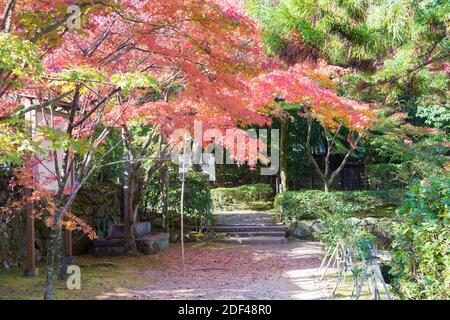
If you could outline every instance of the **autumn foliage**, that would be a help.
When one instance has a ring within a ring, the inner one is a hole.
[[[4,1],[0,2],[2,14],[0,42],[7,44],[0,48],[0,131],[0,160],[17,166],[16,182],[33,190],[28,200],[48,202],[46,222],[56,243],[49,250],[47,270],[47,298],[51,298],[52,255],[61,243],[61,228],[80,228],[93,235],[93,229],[70,213],[71,205],[81,187],[97,168],[101,158],[111,150],[104,149],[104,143],[113,129],[121,128],[126,134],[129,127],[136,124],[157,128],[158,134],[165,142],[172,131],[179,128],[193,129],[194,121],[201,121],[204,129],[210,128],[239,130],[246,126],[271,124],[268,117],[278,111],[270,107],[277,99],[306,106],[315,119],[332,129],[342,124],[360,132],[369,127],[373,117],[368,105],[340,97],[329,87],[330,81],[311,66],[292,66],[288,68],[281,63],[265,55],[258,38],[258,27],[231,1],[178,0],[160,1],[79,1],[82,23],[81,30],[66,27],[67,6],[74,1]],[[29,136],[10,125],[28,111],[42,112],[44,109],[50,113]],[[50,160],[56,169],[50,181],[37,181],[32,173],[36,163]],[[50,193],[43,185],[56,181],[57,188]],[[62,130],[59,126],[63,119],[51,110],[63,113],[67,122]],[[148,153],[149,143],[143,145],[139,152]],[[24,106],[24,100],[32,97],[32,105]],[[42,141],[49,141],[47,149],[40,146]]]

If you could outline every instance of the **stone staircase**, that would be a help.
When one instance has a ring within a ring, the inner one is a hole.
[[[270,213],[252,212],[215,212],[214,215],[216,223],[213,229],[216,233],[224,235],[223,237],[219,237],[217,241],[226,243],[249,244],[280,244],[287,243],[288,239],[286,237],[286,227],[281,223],[279,221],[276,214]]]

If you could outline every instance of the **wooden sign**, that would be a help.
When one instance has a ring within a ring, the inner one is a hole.
[[[46,107],[41,109],[35,110],[29,112],[25,115],[27,120],[30,122],[32,136],[35,137],[38,133],[38,127],[42,127],[49,123],[53,123],[53,129],[57,130],[66,131],[68,124],[68,115],[54,110],[50,110]],[[34,170],[34,177],[43,188],[53,193],[57,193],[58,185],[56,179],[56,169],[55,160],[50,157],[45,158],[37,155],[39,161]],[[64,150],[57,150],[56,155],[59,166],[60,168],[63,162]],[[44,140],[40,143],[44,150],[48,150],[49,144],[49,140]],[[71,186],[73,182],[73,177],[67,181],[67,186]],[[25,107],[29,106],[32,102],[30,100],[26,100]]]

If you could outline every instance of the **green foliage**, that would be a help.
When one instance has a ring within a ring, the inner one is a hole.
[[[275,208],[279,208],[282,212],[284,219],[294,220],[313,219],[326,215],[335,214],[339,212],[344,212],[350,216],[354,216],[383,205],[397,201],[403,194],[402,190],[376,191],[341,191],[327,192],[316,190],[309,190],[307,191],[295,191],[287,192],[277,195],[275,199]]]
[[[328,247],[332,247],[336,246],[337,242],[341,240],[346,239],[351,235],[353,230],[352,226],[347,219],[351,216],[343,211],[338,211],[332,214],[324,214],[320,216],[320,221],[324,228],[325,232],[319,235],[319,240],[323,243]]]
[[[448,59],[450,45],[448,35],[448,17],[450,13],[450,6],[447,0],[438,0],[412,1],[407,0],[396,0],[392,1],[377,1],[370,11],[374,13],[367,16],[367,21],[375,26],[379,22],[387,23],[385,28],[391,30],[385,34],[380,35],[382,43],[390,43],[389,54],[385,55],[379,53],[373,69],[369,72],[352,72],[347,74],[344,87],[346,92],[363,99],[376,100],[384,105],[389,105],[399,109],[409,108],[410,116],[428,118],[423,108],[430,109],[438,109],[430,112],[444,112],[448,99],[448,77],[445,63]],[[441,119],[437,119],[439,127],[443,128],[444,124]],[[435,126],[432,120],[428,119],[428,125]],[[416,113],[417,109],[414,105],[420,106],[420,113]],[[374,10],[379,5],[380,10]]]
[[[187,174],[185,186],[184,207],[184,213],[188,219],[200,221],[205,217],[207,212],[211,206],[211,193],[209,187],[209,181],[208,176],[202,173],[192,171]],[[181,182],[172,187],[169,192],[169,203],[175,214],[180,215],[181,213]]]
[[[437,174],[441,174],[443,165],[449,161],[448,134],[436,128],[426,128],[418,126],[413,126],[408,120],[408,114],[404,112],[395,112],[391,110],[385,110],[378,116],[383,119],[374,125],[370,133],[366,146],[371,164],[368,167],[369,182],[374,186],[381,183],[385,176],[399,185],[408,185],[415,179],[422,179]],[[380,187],[389,187],[389,184]]]
[[[37,148],[36,144],[30,138],[30,133],[23,120],[17,117],[13,117],[11,118],[0,121],[0,165],[4,164],[21,165],[23,164],[21,157],[25,152],[35,152]]]
[[[448,94],[448,88],[450,85],[450,79],[447,73],[443,72],[438,72],[438,73],[427,70],[423,70],[417,75],[415,83],[417,84],[417,97],[411,104],[411,116],[415,119],[423,121],[423,124],[428,126],[446,130],[447,133],[450,128],[450,100]]]
[[[217,188],[211,190],[212,201],[214,210],[264,210],[271,209],[273,205],[273,191],[271,185],[259,183],[259,184],[244,185],[236,188]]]
[[[392,273],[395,277],[393,285],[396,292],[401,298],[412,299],[449,299],[450,275],[450,216],[449,212],[450,200],[450,177],[433,177],[429,179],[414,183],[411,187],[402,205],[397,211],[398,221],[395,226],[396,238],[393,244],[392,257]]]
[[[34,77],[39,75],[44,71],[35,45],[28,41],[20,39],[10,34],[0,33],[0,72],[10,72],[15,76],[19,77],[28,76]]]
[[[329,63],[346,68],[340,76],[333,75],[333,80],[340,94],[355,99],[380,103],[384,108],[379,114],[380,120],[371,129],[363,147],[369,164],[369,182],[373,188],[395,188],[408,186],[414,179],[421,179],[443,172],[442,167],[449,163],[449,139],[450,111],[448,93],[449,82],[447,62],[450,48],[448,37],[448,19],[450,12],[449,2],[442,0],[413,1],[409,0],[345,1],[317,1],[283,0],[274,2],[267,0],[246,0],[246,8],[250,15],[261,24],[264,41],[269,53],[287,59],[291,63],[322,57]],[[296,147],[294,139],[289,139],[288,162]]]
[[[85,85],[80,88],[80,93],[86,93],[89,87],[97,87],[98,85],[107,81],[107,77],[105,74],[94,68],[82,66],[81,67],[66,69],[50,74],[54,81],[53,80],[55,86],[62,86],[63,91],[66,92],[73,90],[82,83]]]
[[[341,251],[341,255],[348,254],[353,262],[345,267],[350,267],[354,278],[359,279],[364,268],[365,262],[377,258],[373,256],[373,250],[375,246],[375,237],[367,231],[352,224],[350,220],[348,219],[350,215],[341,210],[332,214],[326,214],[321,216],[320,221],[324,228],[324,232],[320,234],[319,239],[324,244],[327,249],[327,254],[330,255],[337,247]],[[345,248],[346,253],[342,252],[342,248]]]
[[[116,85],[122,89],[124,93],[128,93],[132,92],[135,88],[144,88],[149,87],[153,89],[158,89],[158,84],[155,78],[151,77],[150,75],[139,72],[135,72],[131,73],[122,73],[116,74],[111,78],[112,83]]]
[[[351,244],[356,250],[356,257],[361,261],[367,261],[371,260],[375,258],[372,253],[372,249],[374,248],[375,242],[375,237],[371,234],[366,231],[356,230],[351,235],[349,240]]]
[[[197,225],[204,225],[210,223],[206,218],[211,206],[211,202],[210,183],[208,177],[201,172],[191,171],[186,175],[184,205],[184,213],[187,223],[194,223]],[[161,179],[161,173],[157,172],[153,176],[145,197],[143,204],[141,217],[150,220],[157,217],[161,217],[163,209],[163,199]],[[169,180],[168,207],[168,214],[165,218],[168,224],[172,225],[177,225],[181,212],[181,181],[179,180],[178,167],[174,165],[169,165]]]
[[[381,0],[368,2],[363,0],[349,1],[321,1],[287,0],[278,1],[274,6],[270,0],[250,0],[246,2],[247,10],[253,18],[261,22],[265,41],[268,48],[269,53],[278,53],[293,40],[292,36],[298,34],[303,47],[310,47],[317,50],[333,64],[347,64],[356,61],[360,62],[376,60],[380,55],[386,55],[390,47],[401,44],[411,36],[413,22],[413,13],[409,0],[385,1]]]
[[[104,148],[101,147],[97,148],[92,147],[89,143],[80,139],[73,138],[72,136],[61,130],[52,128],[42,127],[38,127],[36,131],[44,137],[46,141],[48,141],[48,151],[65,150],[63,151],[70,150],[79,155],[83,155],[89,151],[100,151]]]

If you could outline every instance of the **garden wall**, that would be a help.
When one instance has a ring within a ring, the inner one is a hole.
[[[393,222],[392,218],[385,217],[381,218],[368,217],[366,218],[357,218],[353,217],[348,219],[348,222],[355,227],[359,228],[362,230],[366,231],[375,236],[377,244],[381,249],[388,249],[395,237],[393,230]],[[313,220],[286,221],[286,223],[288,230],[288,236],[305,240],[320,241],[320,235],[326,232],[326,231],[319,219]]]
[[[396,208],[405,194],[404,190],[394,189],[396,190],[376,191],[337,191],[326,193],[322,191],[312,190],[293,192],[288,192],[278,195],[275,200],[275,206],[279,211],[288,228],[288,235],[296,238],[308,240],[319,240],[321,234],[325,233],[326,231],[321,222],[320,218],[337,212],[341,213],[345,212],[349,217],[348,222],[356,228],[367,231],[376,237],[378,245],[382,248],[388,248],[394,239],[392,228],[393,223],[392,218]]]

